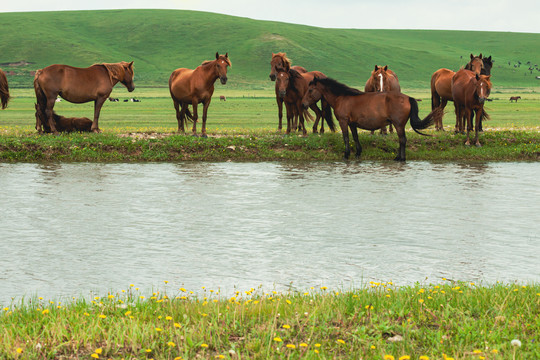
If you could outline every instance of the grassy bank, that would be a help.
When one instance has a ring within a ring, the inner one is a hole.
[[[539,357],[538,335],[540,331],[540,285],[507,285],[477,286],[471,283],[456,283],[443,279],[442,283],[397,288],[391,283],[371,283],[359,290],[344,292],[331,291],[323,287],[300,293],[267,293],[259,288],[227,295],[203,287],[196,298],[190,290],[175,288],[165,282],[161,290],[150,294],[141,294],[132,284],[128,289],[87,300],[80,298],[64,303],[35,298],[29,301],[5,306],[0,317],[0,352],[4,358],[65,359],[69,358],[208,359],[266,359],[270,358],[313,359],[534,359]],[[514,339],[520,342],[521,346],[511,345]]]
[[[60,136],[27,134],[12,134],[0,136],[0,162],[32,162],[47,161],[108,162],[173,161],[195,160],[214,161],[268,161],[293,160],[338,161],[342,159],[344,147],[341,134],[335,133],[320,135],[313,134],[305,137],[295,135],[287,136],[270,131],[240,132],[228,131],[205,138],[165,133],[87,134],[65,134]],[[465,136],[448,133],[432,133],[434,137],[424,137],[411,132],[408,133],[407,160],[521,161],[540,160],[540,133],[536,131],[523,131],[499,130],[484,133],[480,138],[484,146],[480,148],[463,146]],[[395,157],[398,146],[397,135],[370,135],[364,131],[359,138],[363,149],[361,160],[391,160]]]

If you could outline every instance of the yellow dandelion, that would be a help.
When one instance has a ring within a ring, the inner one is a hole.
[[[293,344],[287,344],[286,347],[291,349],[295,349],[297,347]]]
[[[86,316],[90,316],[90,314],[86,312],[84,312],[83,315]]]
[[[131,315],[133,313],[131,311],[127,311],[127,313],[126,311],[124,315],[127,316]]]
[[[286,325],[281,326],[285,329],[290,329],[291,328],[290,325],[284,324]]]
[[[394,356],[390,355],[388,355],[388,354],[384,356],[384,360],[395,360]]]
[[[23,352],[22,348],[17,348],[16,351],[19,355],[20,354]]]
[[[158,327],[157,328],[156,326],[155,331],[160,332],[162,331],[162,329]]]
[[[493,349],[492,351],[491,349],[491,353],[496,354],[498,353],[498,350],[497,349]]]
[[[322,346],[321,345],[320,343],[316,343],[314,346],[318,348]]]
[[[107,316],[103,314],[101,314],[100,313],[99,318],[105,319]]]
[[[326,286],[322,286],[321,289],[322,290],[327,290],[328,288]]]
[[[308,344],[304,343],[300,343],[299,346],[302,347],[308,347]]]
[[[109,294],[108,297],[109,299],[113,299],[115,296],[111,294]]]
[[[167,343],[168,346],[173,347],[175,346],[175,343],[171,341]]]
[[[424,355],[423,355],[419,357],[419,360],[429,360],[429,357]]]
[[[338,339],[337,342],[341,344],[345,344],[345,341],[341,339]]]
[[[373,350],[377,349],[375,348],[377,347],[373,345],[372,344],[370,348]]]
[[[480,350],[477,349],[473,350],[474,355],[475,354],[479,354],[483,352]]]
[[[202,346],[200,347],[207,348],[210,346],[208,344],[204,343],[200,345]]]
[[[276,342],[282,342],[282,339],[278,337],[275,337],[273,340]]]
[[[99,357],[99,355],[95,353],[91,354],[91,357],[94,358],[98,359]]]
[[[181,328],[182,325],[179,323],[174,323],[174,327],[179,328]]]
[[[169,321],[173,319],[171,316],[166,316],[166,318],[165,319]]]
[[[97,348],[95,351],[96,354],[101,354],[102,352],[102,348]]]
[[[399,357],[399,360],[410,360],[410,356],[409,355],[406,355]]]
[[[42,314],[45,315],[49,313],[49,309],[46,309],[42,311]]]
[[[424,303],[424,299],[420,299],[417,301],[421,304]]]
[[[152,349],[145,349],[145,352],[149,353],[152,352]]]

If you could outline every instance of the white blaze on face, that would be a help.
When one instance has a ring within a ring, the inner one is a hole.
[[[383,87],[383,76],[381,72],[380,74],[378,74],[379,79],[380,83],[380,90],[378,91],[383,92],[384,88]]]

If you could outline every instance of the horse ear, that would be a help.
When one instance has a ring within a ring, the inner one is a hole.
[[[225,57],[226,58],[228,59],[228,52],[226,52]]]
[[[220,58],[219,57],[219,53],[217,51],[216,53],[216,59]]]
[[[132,68],[133,64],[134,61],[131,61],[128,65],[129,68]]]
[[[374,70],[377,71],[378,69],[378,65],[375,65],[375,66]]]
[[[387,71],[388,70],[388,66],[386,64],[384,67],[384,71]]]
[[[480,59],[482,59],[482,53],[480,53],[479,56]]]
[[[471,60],[474,59],[474,56],[471,52],[470,57]]]

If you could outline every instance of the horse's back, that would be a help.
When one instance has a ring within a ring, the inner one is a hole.
[[[300,73],[302,77],[306,80],[308,84],[316,77],[320,79],[322,78],[326,78],[327,76],[323,73],[319,71],[309,71],[311,72]]]
[[[390,88],[389,92],[390,91],[393,92],[401,92],[401,90],[398,78],[396,73],[389,69],[387,71]]]
[[[307,73],[308,71],[304,67],[300,66],[293,66],[290,68],[300,73]]]
[[[455,72],[446,68],[442,68],[433,73],[431,80],[431,90],[432,94],[436,92],[439,96],[451,100],[452,98],[452,77],[454,76]]]

